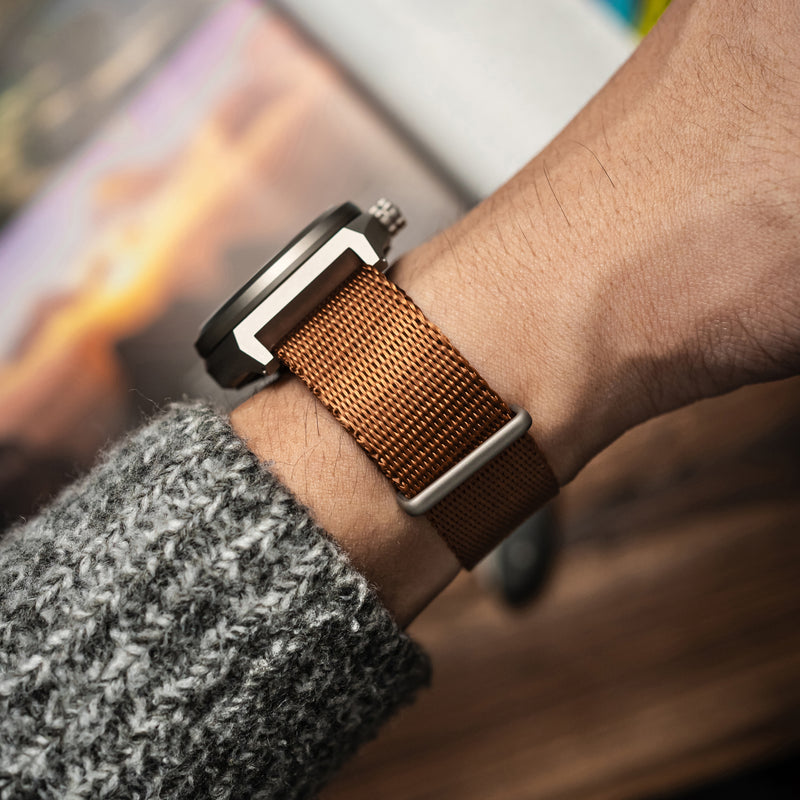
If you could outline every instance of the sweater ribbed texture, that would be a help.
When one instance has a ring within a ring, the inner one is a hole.
[[[232,431],[227,421],[205,406],[176,405],[111,451],[87,477],[73,486],[36,519],[16,529],[0,546],[0,799],[33,798],[300,798],[313,796],[325,779],[430,678],[426,656],[394,623],[359,573]]]

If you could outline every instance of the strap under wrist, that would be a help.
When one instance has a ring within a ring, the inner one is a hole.
[[[397,489],[407,498],[415,495],[463,459],[513,417],[510,409],[403,291],[374,267],[364,265],[277,345],[277,356],[296,374],[347,429]],[[530,435],[522,436],[426,513],[429,520],[466,568],[471,568],[525,518],[559,491],[554,475]]]

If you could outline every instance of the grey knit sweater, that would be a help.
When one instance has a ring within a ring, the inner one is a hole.
[[[0,798],[295,798],[312,796],[330,774],[429,678],[429,665],[423,653],[397,626],[341,552],[233,434],[226,420],[204,406],[175,406],[114,449],[85,479],[71,487],[42,515],[16,529],[0,546]]]

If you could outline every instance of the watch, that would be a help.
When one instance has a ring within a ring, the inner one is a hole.
[[[425,514],[465,568],[471,568],[539,506],[558,493],[557,481],[529,432],[531,417],[524,409],[506,404],[401,289],[387,277],[387,255],[393,235],[406,224],[397,206],[383,198],[366,212],[349,202],[327,211],[309,225],[263,267],[206,322],[195,345],[213,378],[224,387],[238,387],[285,367],[301,379],[349,432],[395,487],[399,504],[409,515]]]

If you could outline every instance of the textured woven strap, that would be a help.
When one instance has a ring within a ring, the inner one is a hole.
[[[512,419],[512,412],[405,293],[374,267],[363,266],[277,345],[277,356],[306,384],[344,426],[403,495],[413,497]],[[555,495],[559,487],[549,467],[530,435],[520,438],[427,513],[428,518],[466,568],[471,568],[534,510]]]

